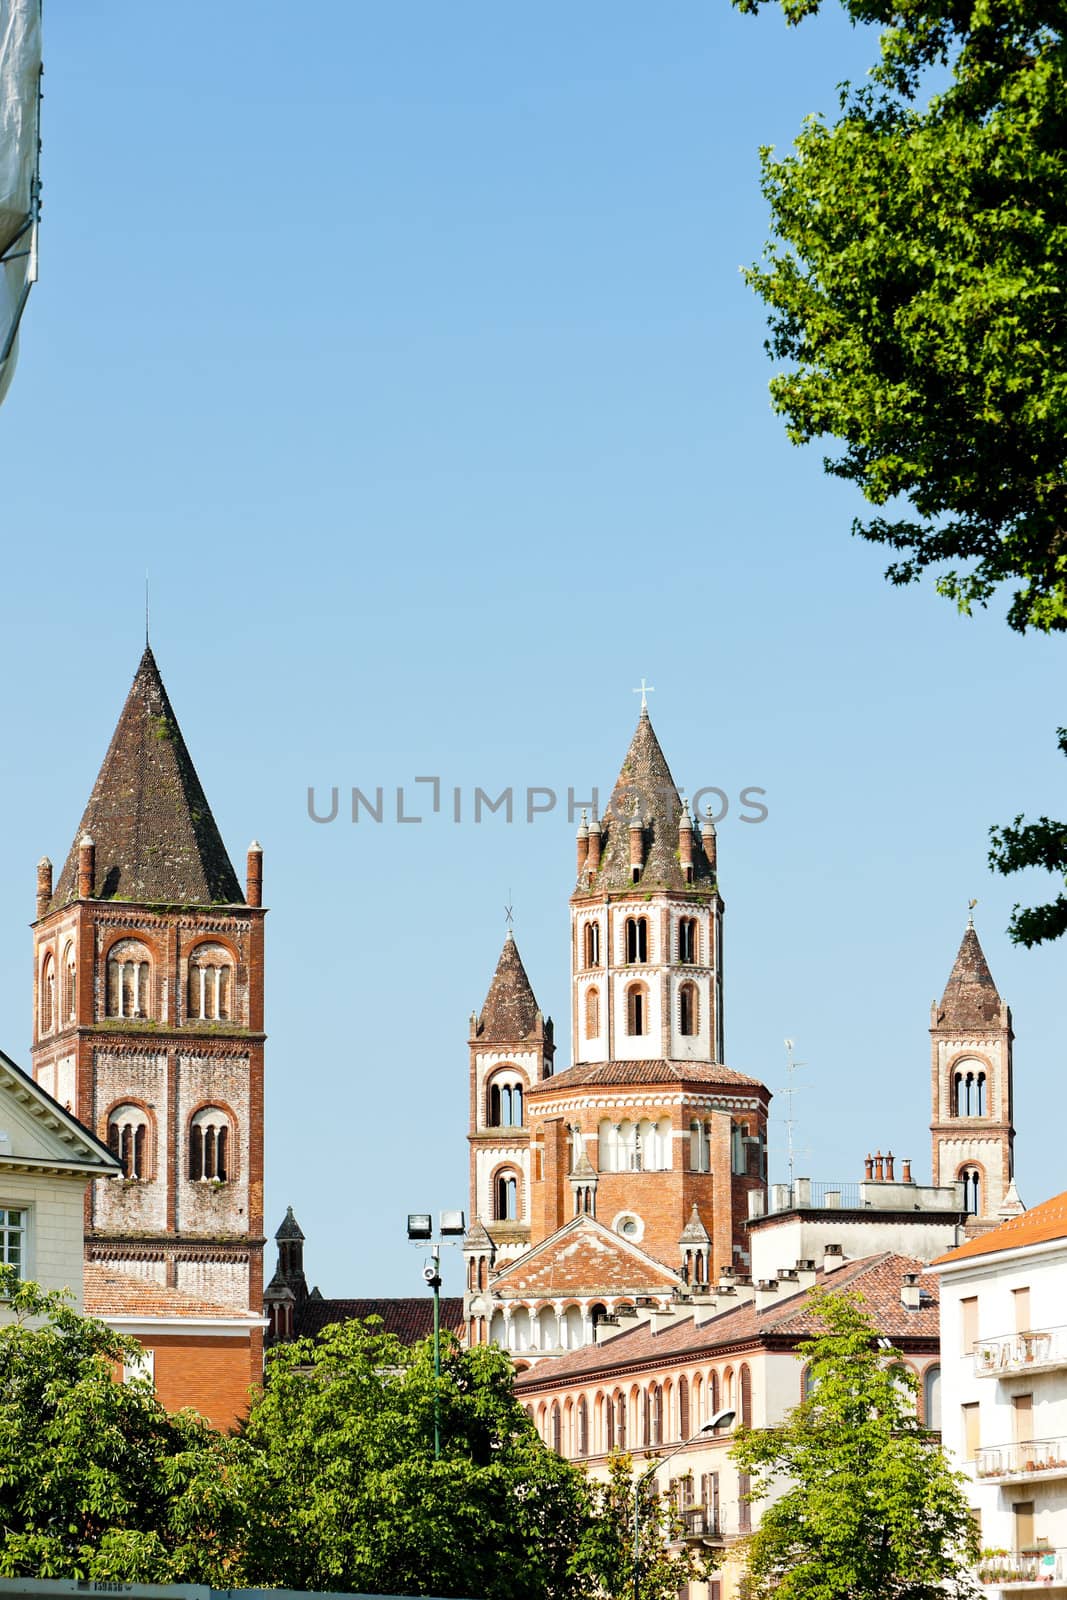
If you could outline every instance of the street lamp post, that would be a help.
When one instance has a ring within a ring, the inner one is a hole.
[[[440,1270],[441,1240],[453,1243],[465,1233],[465,1220],[463,1211],[441,1211],[439,1219],[440,1240],[434,1241],[431,1215],[427,1213],[409,1214],[407,1220],[407,1234],[410,1242],[430,1244],[430,1257],[423,1269],[423,1276],[433,1293],[434,1405],[434,1459],[439,1462],[441,1455],[440,1399],[441,1354],[440,1349],[440,1291],[442,1280]]]
[[[700,1428],[695,1435],[677,1446],[666,1455],[657,1459],[636,1479],[634,1488],[633,1551],[633,1600],[640,1600],[640,1575],[639,1571],[641,1490],[646,1481],[662,1466],[683,1450],[734,1421],[735,1415],[734,1410],[725,1410],[718,1413]]]

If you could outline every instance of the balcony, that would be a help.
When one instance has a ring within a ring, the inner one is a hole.
[[[683,1527],[680,1537],[685,1543],[722,1543],[725,1537],[721,1525],[719,1510],[698,1505],[690,1505],[682,1508],[679,1514]]]
[[[976,1571],[979,1582],[988,1587],[1006,1590],[1020,1590],[1067,1587],[1067,1551],[1061,1549],[1036,1548],[1015,1553],[990,1554],[983,1557]]]
[[[1016,1374],[1050,1371],[1067,1367],[1067,1327],[1055,1327],[1007,1335],[978,1341],[974,1349],[974,1369],[977,1376],[1007,1377]]]
[[[979,1448],[975,1459],[976,1477],[981,1480],[997,1483],[1024,1482],[1067,1478],[1067,1439],[1059,1438],[995,1446],[984,1446]]]

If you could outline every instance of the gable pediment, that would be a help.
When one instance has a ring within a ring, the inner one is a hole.
[[[111,1175],[118,1170],[118,1164],[103,1145],[75,1118],[54,1100],[0,1050],[0,1169],[64,1171],[85,1178]]]
[[[493,1297],[529,1299],[568,1296],[666,1294],[683,1285],[680,1275],[593,1219],[585,1216],[574,1219],[495,1275],[490,1286]]]

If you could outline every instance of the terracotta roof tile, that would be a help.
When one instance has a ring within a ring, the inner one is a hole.
[[[138,902],[196,904],[243,903],[243,896],[150,649],[146,648],[55,890],[52,907],[65,904],[77,897],[79,844],[83,834],[90,834],[96,847],[94,896]]]
[[[300,1336],[315,1336],[328,1326],[352,1320],[362,1320],[373,1315],[381,1318],[386,1332],[396,1335],[404,1344],[412,1344],[431,1335],[433,1330],[433,1301],[427,1297],[364,1299],[328,1299],[317,1297],[306,1300],[296,1313],[296,1333]],[[460,1336],[464,1325],[462,1297],[442,1297],[440,1303],[441,1328]]]
[[[1045,1202],[1009,1219],[999,1226],[975,1237],[936,1259],[933,1265],[939,1265],[1067,1238],[1067,1190]]]
[[[723,1312],[698,1327],[690,1315],[655,1334],[647,1322],[607,1340],[604,1344],[575,1351],[565,1356],[539,1363],[517,1378],[518,1391],[586,1375],[594,1378],[600,1370],[633,1363],[662,1364],[767,1336],[806,1338],[821,1327],[808,1308],[810,1290],[804,1289],[757,1312],[754,1301]],[[938,1340],[939,1303],[935,1284],[924,1284],[923,1303],[918,1311],[908,1311],[900,1301],[903,1274],[922,1272],[924,1263],[904,1256],[886,1253],[851,1262],[828,1275],[819,1270],[817,1284],[834,1290],[848,1288],[861,1292],[872,1321],[890,1340]]]
[[[87,1314],[105,1320],[109,1317],[179,1317],[200,1318],[223,1317],[232,1319],[244,1315],[254,1322],[256,1317],[247,1307],[227,1306],[175,1288],[169,1287],[93,1262],[86,1262],[84,1270],[84,1306]]]
[[[649,1061],[618,1061],[579,1063],[529,1088],[529,1096],[551,1093],[554,1089],[583,1085],[619,1085],[677,1083],[685,1082],[754,1088],[767,1092],[760,1081],[723,1065],[658,1059]]]

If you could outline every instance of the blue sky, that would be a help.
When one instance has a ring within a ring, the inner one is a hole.
[[[609,789],[632,733],[641,676],[655,684],[651,714],[680,784],[766,789],[767,822],[720,825],[721,880],[727,904],[727,1059],[781,1088],[786,1034],[799,1044],[798,1170],[854,1180],[868,1148],[890,1146],[929,1176],[929,1007],[951,967],[971,895],[990,966],[1015,1014],[1018,1180],[1028,1204],[1062,1188],[1063,949],[1018,952],[1003,935],[1012,903],[1028,889],[986,871],[986,828],[1021,811],[1062,815],[1063,645],[1012,636],[996,611],[966,622],[928,590],[890,590],[881,553],[848,536],[859,497],[822,475],[819,449],[794,450],[769,410],[762,310],[739,277],[766,237],[756,149],[788,145],[806,113],[835,109],[835,84],[868,64],[872,43],[832,11],[797,30],[714,3],[499,6],[244,3],[174,7],[48,0],[42,265],[0,431],[4,495],[4,737],[0,751],[0,1043],[28,1060],[34,862],[66,852],[141,651],[144,568],[153,572],[153,647],[236,864],[253,834],[263,840],[269,921],[267,1205],[270,1232],[292,1202],[308,1237],[308,1270],[326,1294],[419,1293],[419,1262],[402,1237],[406,1210],[466,1203],[467,1020],[489,986],[511,892],[520,950],[569,1060],[567,970],[574,831],[562,807],[537,820],[314,825],[306,789],[395,787],[432,773],[472,803],[474,788]]]

